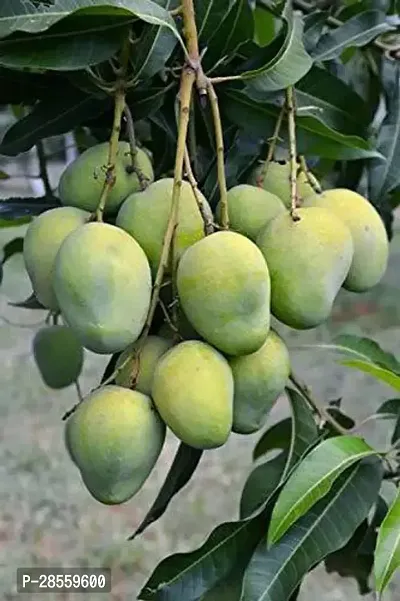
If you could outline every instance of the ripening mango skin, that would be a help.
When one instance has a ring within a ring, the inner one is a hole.
[[[155,409],[150,398],[142,393],[113,385],[109,385],[97,390],[84,399],[66,423],[65,432],[65,443],[71,458],[80,471],[83,482],[93,497],[103,504],[111,505],[124,503],[135,495],[142,486],[152,470],[161,452],[165,438],[166,428]]]
[[[353,260],[347,277],[343,285],[347,290],[355,292],[363,292],[375,286],[381,279],[386,271],[389,253],[389,240],[382,219],[371,203],[365,198],[352,190],[344,189],[333,189],[308,198],[305,206],[317,206],[327,208],[348,227],[353,238],[354,250]]]
[[[271,310],[274,316],[282,322],[296,329],[310,329],[324,322],[330,315],[335,298],[347,275],[353,258],[353,242],[349,229],[333,214],[325,208],[310,207],[297,209],[298,221],[293,221],[289,213],[277,217],[261,231],[257,239],[257,243],[267,261],[271,278]]]
[[[228,231],[221,231],[208,236],[188,249],[182,257],[177,270],[177,289],[183,311],[197,332],[208,342],[224,353],[231,355],[247,354],[258,350],[265,342],[270,327],[270,280],[268,268],[262,254],[254,243],[240,234]]]
[[[290,165],[290,162],[276,162],[272,161],[269,165],[266,175],[263,182],[262,188],[279,197],[287,208],[291,207]],[[314,191],[308,182],[305,174],[302,172],[297,175],[298,194],[300,199],[304,199],[311,195],[314,195]],[[257,181],[263,167],[261,163],[255,168],[250,176],[248,183],[252,185],[258,185]]]
[[[125,200],[117,215],[116,225],[128,232],[143,248],[148,258],[154,275],[157,270],[161,255],[164,236],[169,218],[172,200],[173,178],[164,178],[153,183],[143,192],[132,194]],[[204,225],[191,185],[183,180],[180,195],[178,225],[176,232],[174,254],[178,261],[185,249],[204,237]],[[212,217],[212,212],[205,197],[200,193],[206,210]]]
[[[104,184],[108,159],[109,143],[105,142],[88,148],[65,169],[59,181],[58,193],[62,204],[76,207],[94,212],[98,205]],[[139,181],[136,173],[128,173],[126,169],[131,164],[129,143],[121,141],[119,144],[117,158],[115,165],[115,182],[111,189],[106,201],[105,213],[115,213],[126,197],[131,193],[141,189]],[[144,175],[151,183],[154,179],[153,168],[149,157],[142,149],[137,149],[137,165]]]
[[[71,232],[85,223],[89,217],[89,213],[73,207],[61,207],[44,212],[33,220],[27,230],[24,240],[23,254],[25,266],[35,294],[40,303],[46,308],[57,311],[59,307],[53,288],[52,277],[55,259],[61,244]]]
[[[274,194],[258,187],[246,184],[240,184],[230,189],[227,194],[228,200],[228,212],[230,228],[235,231],[242,234],[255,241],[259,231],[277,215],[283,213],[286,209],[282,201]],[[221,213],[221,207],[219,202],[216,208],[216,215],[220,223]]]
[[[136,380],[135,390],[150,396],[155,368],[162,355],[173,346],[172,340],[156,336],[148,336],[140,353],[139,367]],[[133,374],[135,358],[132,358],[116,377],[116,384],[122,386],[130,388],[131,383],[131,374]],[[116,369],[122,364],[131,351],[129,348],[120,355],[116,364]]]
[[[290,372],[290,359],[288,350],[285,344],[275,331],[270,330],[266,341],[262,347],[254,353],[228,359],[234,378],[234,396],[233,431],[242,434],[249,434],[257,431],[264,425],[270,410],[277,399],[283,392],[287,383]]]
[[[138,338],[144,325],[150,304],[151,292],[151,276],[150,267],[144,252],[134,239],[125,232],[110,224],[92,222],[84,225],[68,236],[60,248],[55,264],[53,285],[64,320],[73,330],[86,348],[100,354],[108,354],[121,351]]]
[[[158,362],[153,379],[152,398],[163,420],[177,437],[186,444],[199,449],[210,449],[219,447],[227,441],[232,427],[233,397],[233,377],[228,362],[219,352],[204,342],[191,340],[182,342],[168,351]]]
[[[36,333],[33,340],[33,352],[35,361],[43,380],[48,387],[55,389],[62,389],[74,383],[78,378],[82,370],[84,359],[84,351],[82,346],[72,330],[69,327],[61,325],[56,325],[43,328]]]

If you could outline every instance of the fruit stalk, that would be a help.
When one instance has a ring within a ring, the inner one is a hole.
[[[39,166],[39,175],[42,180],[46,196],[52,197],[53,193],[50,182],[47,169],[46,159],[43,142],[42,140],[39,140],[36,145],[37,154]]]
[[[272,160],[274,155],[275,149],[279,136],[286,108],[285,103],[282,107],[277,119],[276,123],[272,137],[268,139],[269,144],[267,156],[264,162],[258,178],[257,179],[257,184],[259,187],[263,187],[264,180],[267,174],[269,164]]]
[[[297,202],[298,197],[297,190],[297,155],[296,142],[295,119],[295,109],[294,90],[293,86],[289,86],[286,90],[286,107],[288,118],[289,149],[290,165],[291,204],[291,208],[290,213],[293,221],[297,221],[300,219],[296,212]]]
[[[185,153],[184,158],[186,175],[191,186],[201,215],[204,223],[204,232],[206,236],[210,234],[214,231],[212,220],[205,210],[204,204],[198,189],[198,185],[196,180],[191,166],[189,153],[187,147],[185,147]]]
[[[131,163],[130,169],[132,173],[136,173],[142,191],[148,186],[149,182],[148,180],[138,165],[137,158],[137,148],[134,128],[134,124],[132,114],[128,104],[125,103],[124,108],[124,112],[126,120],[128,138],[129,142],[130,149]]]
[[[321,185],[317,179],[314,175],[308,168],[304,155],[300,155],[299,158],[300,167],[300,171],[304,173],[306,177],[308,182],[313,189],[319,195],[322,191]]]
[[[216,142],[217,162],[218,180],[220,192],[221,222],[222,229],[227,230],[229,229],[229,215],[227,191],[224,160],[224,147],[223,134],[219,108],[218,99],[213,85],[210,80],[207,80],[207,89],[213,116]]]

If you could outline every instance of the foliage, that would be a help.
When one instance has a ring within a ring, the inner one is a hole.
[[[302,1],[197,0],[195,15],[205,77],[214,82],[220,106],[227,187],[246,181],[249,173],[265,154],[285,99],[285,90],[294,85],[296,103],[297,148],[325,187],[348,187],[366,194],[383,218],[390,237],[394,209],[400,204],[400,102],[399,21],[391,2],[338,2],[327,11]],[[357,578],[361,592],[368,592],[372,569],[377,591],[382,594],[400,563],[400,518],[398,494],[388,510],[380,495],[383,479],[399,484],[400,399],[389,399],[370,419],[386,419],[394,423],[390,449],[372,449],[359,434],[359,427],[337,407],[324,408],[294,376],[286,390],[292,415],[263,432],[254,450],[255,463],[242,491],[239,520],[218,525],[199,549],[163,559],[137,598],[158,601],[240,601],[288,601],[295,598],[305,574],[324,560],[327,570]],[[2,0],[0,7],[0,103],[13,119],[0,144],[0,154],[13,158],[36,147],[46,194],[37,198],[7,198],[0,203],[0,226],[17,225],[59,205],[57,191],[50,187],[40,142],[72,132],[78,150],[112,137],[114,79],[120,74],[118,58],[128,43],[126,102],[132,114],[137,143],[151,150],[157,176],[172,176],[179,133],[176,108],[180,73],[188,52],[178,0],[57,0],[48,3],[29,0]],[[202,93],[193,95],[188,144],[198,185],[214,208],[219,199],[217,155],[220,147],[215,140],[212,109]],[[360,370],[400,391],[400,361],[370,340],[348,336],[319,347],[344,355],[342,366]],[[131,540],[163,515],[172,500],[194,474],[203,452],[181,444],[157,499]],[[0,274],[4,263],[23,248],[19,237],[4,246]],[[277,158],[288,158],[289,141],[284,127],[274,150]],[[42,309],[33,295],[17,306]],[[116,356],[111,359],[103,380],[113,379]],[[122,138],[129,136],[129,123],[123,121]],[[0,171],[0,181],[11,177],[4,171]]]

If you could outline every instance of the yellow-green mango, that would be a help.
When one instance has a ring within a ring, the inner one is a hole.
[[[257,235],[262,228],[277,215],[286,211],[284,204],[278,196],[259,187],[247,184],[240,184],[230,189],[227,194],[229,223],[231,229],[244,235],[255,241]],[[216,215],[219,221],[221,217],[221,208],[219,202],[216,208]]]
[[[33,353],[35,361],[43,380],[48,387],[55,389],[61,389],[67,387],[75,382],[78,378],[82,370],[84,359],[84,351],[82,346],[74,333],[69,327],[61,325],[55,325],[43,328],[36,333],[33,340]]]
[[[286,161],[280,161],[278,162],[272,161],[268,166],[267,172],[264,178],[262,188],[279,197],[287,208],[291,208],[290,162]],[[308,182],[304,172],[300,172],[297,177],[297,190],[299,198],[303,200],[309,196],[314,194],[314,190]],[[249,179],[249,184],[254,185],[258,185],[258,180],[264,165],[260,163],[253,171]]]
[[[80,471],[83,482],[93,497],[103,504],[111,505],[124,503],[135,495],[143,485],[155,465],[164,444],[166,428],[154,407],[150,398],[142,393],[118,386],[108,385],[93,392],[80,403],[76,410],[68,420],[65,429],[65,440],[67,449],[73,461]]]
[[[350,231],[345,224],[327,209],[312,207],[297,209],[298,221],[294,221],[289,213],[277,217],[260,232],[256,241],[268,264],[271,280],[271,310],[274,316],[285,324],[297,329],[307,329],[315,327],[325,321],[329,316],[336,296],[348,274],[353,256],[353,243]]]
[[[344,189],[331,189],[307,199],[306,206],[319,206],[330,210],[338,218],[346,224],[352,235],[354,246],[354,257],[348,275],[342,287],[354,292],[363,292],[375,286],[381,279],[386,271],[389,252],[389,240],[382,219],[371,203],[365,198],[352,190]]]
[[[61,244],[70,233],[88,220],[89,213],[73,207],[61,207],[44,212],[33,220],[27,230],[24,240],[23,254],[25,266],[35,294],[40,303],[46,308],[57,311],[59,307],[53,288],[52,277],[55,259]]]
[[[90,211],[96,211],[105,182],[106,172],[108,161],[109,143],[105,142],[93,146],[84,151],[80,156],[67,166],[60,178],[58,189],[59,196],[62,204],[76,207]],[[137,174],[128,172],[131,164],[130,148],[128,142],[120,141],[118,147],[117,159],[115,163],[115,182],[108,195],[105,208],[105,213],[111,213],[116,212],[126,197],[131,193],[141,189]],[[142,173],[151,183],[155,179],[150,158],[144,150],[137,149],[137,164]]]
[[[100,354],[109,354],[121,351],[138,338],[143,327],[149,308],[152,288],[150,267],[145,254],[137,242],[124,231],[110,224],[92,222],[80,227],[69,235],[63,243],[56,258],[54,273],[54,288],[62,314],[66,322],[75,332],[83,345],[88,349]]]
[[[290,359],[288,350],[284,342],[276,332],[270,330],[266,341],[262,347],[254,353],[228,359],[233,374],[234,380],[233,432],[247,434],[257,431],[264,425],[270,410],[277,399],[283,392],[287,384],[290,373]]]
[[[182,257],[177,270],[177,289],[183,311],[197,332],[208,342],[224,353],[231,355],[247,354],[258,350],[265,342],[270,327],[270,279],[267,265],[261,252],[253,242],[237,232],[222,231],[210,235],[189,248]]]
[[[135,390],[147,395],[151,395],[152,383],[155,369],[158,362],[163,354],[172,347],[173,343],[171,340],[157,336],[148,336],[140,353],[139,367],[136,380]],[[116,384],[121,386],[130,387],[134,366],[135,358],[130,358],[127,364],[122,369],[116,377]],[[119,357],[116,364],[116,368],[122,365],[132,351],[128,348]]]
[[[132,194],[125,200],[117,215],[116,225],[128,232],[142,247],[146,253],[154,274],[157,270],[161,255],[164,237],[169,219],[172,199],[173,183],[173,178],[164,178],[153,183],[143,192]],[[204,224],[191,185],[183,180],[180,194],[178,224],[176,232],[174,252],[177,261],[188,247],[204,237]],[[212,212],[205,198],[201,194],[205,209],[211,216]]]
[[[207,449],[219,447],[227,441],[232,427],[233,397],[233,376],[227,360],[216,350],[204,342],[191,340],[182,342],[168,351],[158,362],[153,379],[152,398],[163,420],[179,439],[194,448]]]

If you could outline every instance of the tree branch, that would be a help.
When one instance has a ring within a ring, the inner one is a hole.
[[[215,90],[210,80],[207,80],[207,89],[213,116],[216,142],[217,162],[218,180],[220,193],[221,223],[222,229],[229,230],[229,216],[227,190],[224,160],[224,146],[223,133],[220,115],[218,100]]]
[[[290,178],[291,200],[291,208],[290,213],[294,222],[298,221],[300,219],[296,212],[298,198],[297,187],[297,154],[296,143],[295,120],[295,111],[294,90],[293,86],[289,86],[286,90],[286,106],[288,118],[289,149],[290,165]]]

